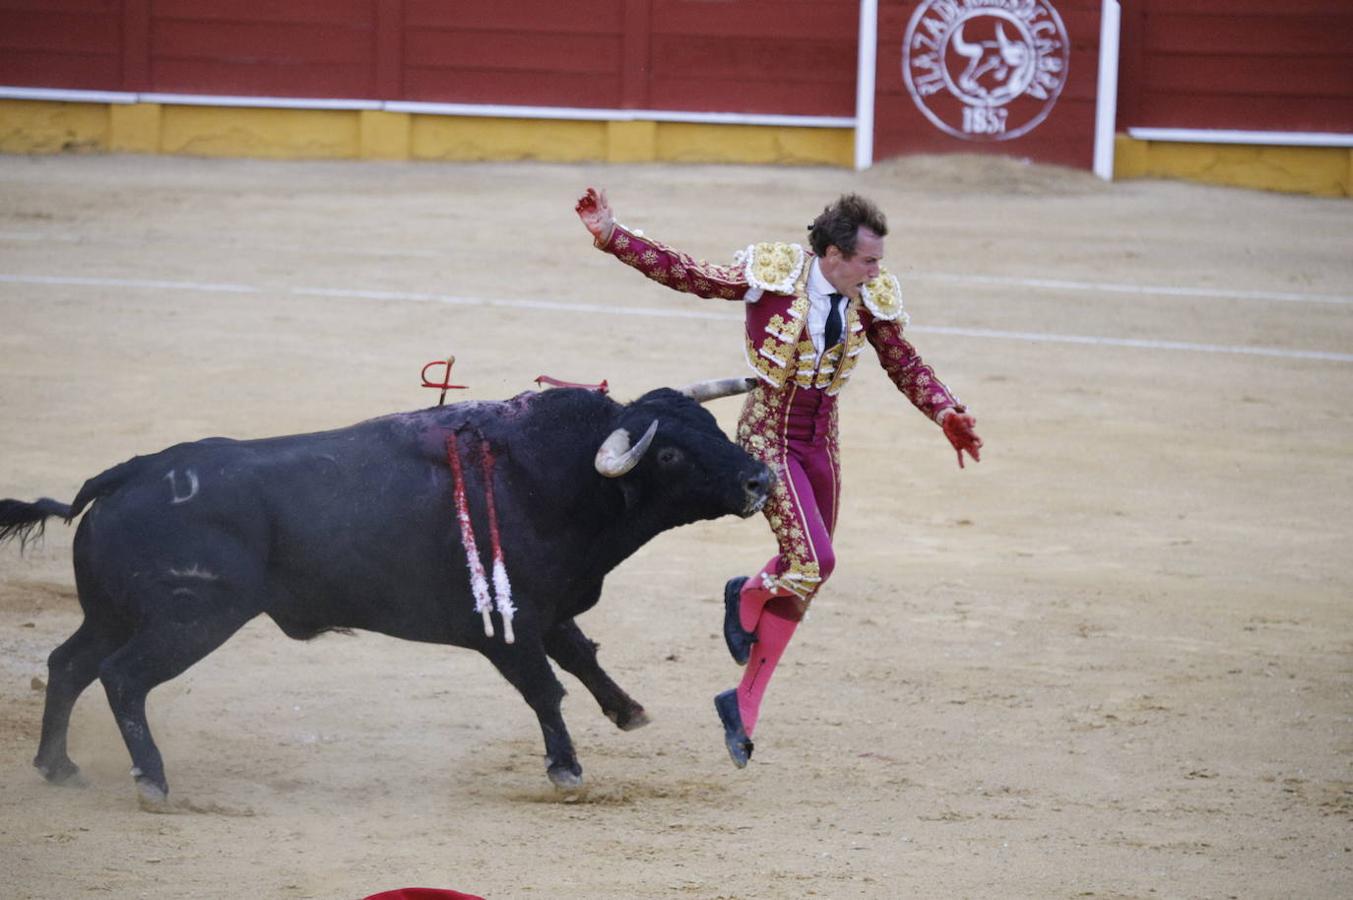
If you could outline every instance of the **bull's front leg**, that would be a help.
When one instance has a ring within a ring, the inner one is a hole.
[[[576,789],[582,785],[582,770],[576,759],[573,744],[562,717],[561,704],[565,691],[552,670],[543,645],[534,629],[520,629],[513,644],[494,642],[483,651],[501,674],[518,690],[537,716],[543,734],[548,778],[555,786],[564,789]]]
[[[545,648],[550,657],[585,686],[599,704],[604,714],[623,730],[633,730],[648,724],[650,720],[643,707],[618,686],[601,667],[597,659],[597,645],[584,634],[572,618],[555,625],[545,636]]]

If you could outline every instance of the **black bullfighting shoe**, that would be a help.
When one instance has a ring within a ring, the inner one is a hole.
[[[725,731],[725,743],[734,765],[739,768],[745,768],[750,759],[755,746],[744,730],[735,688],[716,695],[714,704]]]
[[[750,657],[752,646],[756,641],[755,633],[747,631],[741,626],[739,613],[741,588],[748,579],[744,577],[734,577],[727,582],[725,588],[725,614],[723,631],[727,646],[734,661],[739,665],[746,665]]]

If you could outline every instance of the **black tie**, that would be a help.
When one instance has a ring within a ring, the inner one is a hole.
[[[838,304],[843,300],[843,295],[839,293],[829,293],[830,307],[828,318],[825,325],[824,338],[824,351],[833,347],[840,341],[842,333],[842,327]]]

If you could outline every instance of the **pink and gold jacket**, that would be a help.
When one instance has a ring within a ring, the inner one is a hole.
[[[808,331],[809,299],[806,286],[813,253],[794,243],[756,243],[737,253],[732,266],[715,266],[688,256],[616,223],[608,240],[597,239],[596,245],[660,284],[703,297],[746,301],[745,351],[748,364],[759,379],[777,389],[791,382],[836,396],[849,379],[867,340],[873,346],[888,377],[909,400],[933,421],[944,408],[965,409],[902,335],[909,318],[903,308],[898,278],[885,270],[862,288],[860,298],[848,302],[844,343],[825,351],[819,359]]]

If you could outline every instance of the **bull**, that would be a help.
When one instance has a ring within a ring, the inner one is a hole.
[[[81,518],[73,541],[73,565],[83,623],[51,656],[36,768],[52,783],[69,782],[79,771],[66,752],[72,705],[98,677],[133,762],[132,772],[143,804],[162,804],[169,794],[163,761],[146,721],[146,694],[202,659],[258,614],[267,614],[288,637],[305,640],[331,630],[369,630],[405,639],[479,650],[522,696],[539,719],[549,780],[565,790],[582,785],[582,770],[560,711],[564,690],[548,660],[578,678],[617,727],[627,730],[647,724],[646,711],[609,677],[574,618],[597,604],[606,574],[659,533],[687,523],[758,512],[767,499],[774,475],[725,436],[702,401],[747,391],[751,381],[740,378],[651,391],[624,405],[595,390],[561,388],[496,402],[467,402],[382,417],[333,431],[242,441],[212,437],[132,459],[87,480],[72,502],[0,500],[0,540],[38,536],[48,517]]]

